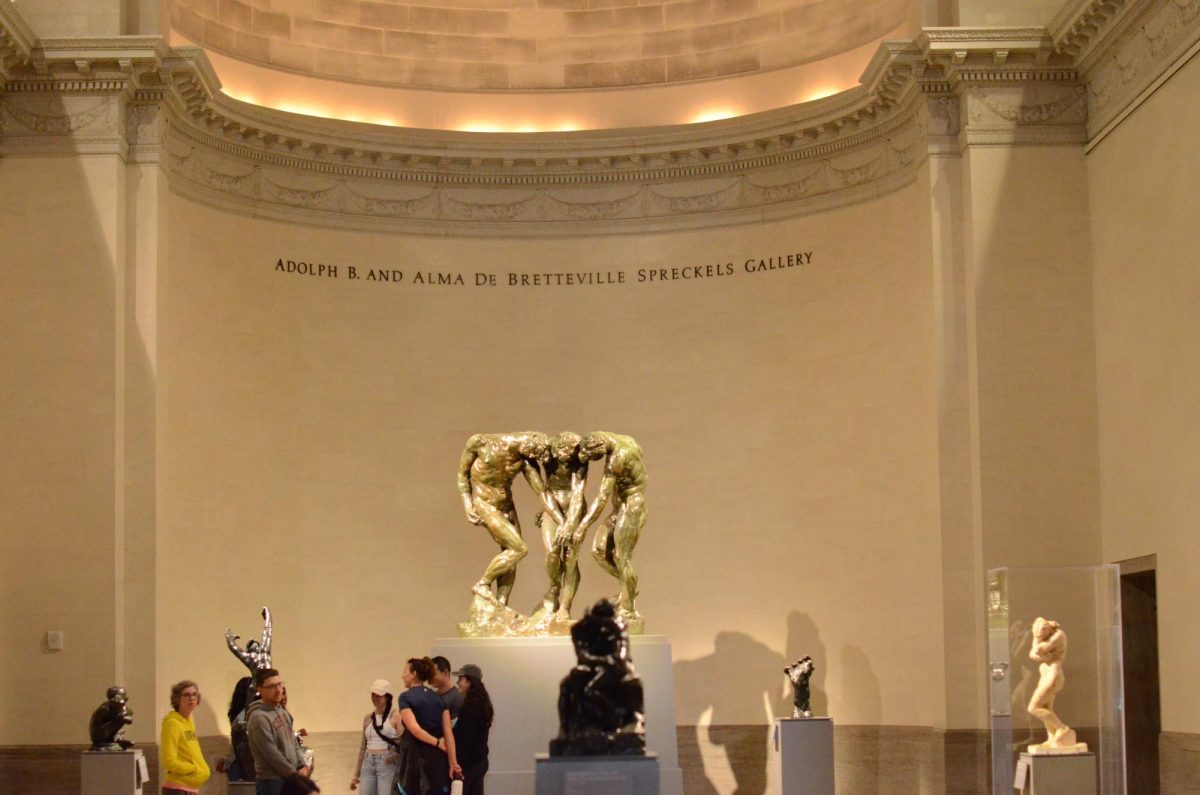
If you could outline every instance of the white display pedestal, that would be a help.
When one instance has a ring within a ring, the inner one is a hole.
[[[135,748],[123,751],[101,752],[83,752],[81,763],[81,792],[85,795],[141,795],[147,775],[147,767],[142,749]]]
[[[536,795],[660,795],[659,765],[655,753],[639,756],[550,757],[546,752],[536,757]]]
[[[1018,762],[1017,785],[1025,784],[1021,791],[1027,795],[1091,795],[1097,791],[1096,770],[1096,755],[1092,753],[1064,755],[1022,753]],[[1025,774],[1020,770],[1025,766]]]
[[[455,670],[465,663],[479,664],[496,712],[489,740],[489,769],[486,779],[487,795],[528,795],[535,790],[535,755],[548,752],[549,741],[559,733],[557,703],[560,682],[577,661],[569,637],[530,638],[441,639],[435,642],[431,654],[447,656]],[[631,636],[631,657],[643,684],[647,751],[657,755],[662,795],[682,795],[682,772],[678,763],[671,650],[665,636]]]
[[[831,718],[781,718],[777,725],[781,770],[781,787],[784,795],[834,795],[834,783],[833,722]]]

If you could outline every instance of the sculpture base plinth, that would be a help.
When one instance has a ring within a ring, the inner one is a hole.
[[[146,778],[146,764],[143,751],[137,748],[120,751],[94,752],[90,751],[82,753],[81,768],[81,792],[85,795],[141,795]]]
[[[1091,753],[1050,755],[1022,753],[1018,762],[1017,786],[1024,784],[1020,791],[1026,795],[1060,795],[1064,793],[1079,793],[1083,795],[1096,792],[1096,755]]]
[[[546,754],[538,754],[536,760],[536,795],[660,795],[659,763],[656,754],[641,756],[599,756],[551,757]]]
[[[526,616],[499,602],[494,595],[477,590],[473,591],[467,621],[458,624],[456,628],[461,638],[547,637],[568,636],[577,620],[556,612],[550,606],[544,606]],[[644,634],[644,620],[639,613],[635,615],[622,615],[626,623],[626,631],[632,636]]]
[[[540,610],[527,617],[505,605],[500,604],[494,596],[474,592],[468,614],[468,620],[457,625],[459,636],[463,638],[543,637],[569,635],[575,620],[559,616],[553,612]]]
[[[1050,746],[1032,745],[1027,747],[1027,754],[1033,756],[1064,756],[1088,754],[1088,747],[1086,743],[1075,743],[1070,745]]]
[[[834,781],[833,720],[826,717],[812,718],[779,718],[777,729],[778,747],[780,758],[782,792],[786,795],[834,795]]]

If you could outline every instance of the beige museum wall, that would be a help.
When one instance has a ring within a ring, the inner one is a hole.
[[[649,632],[669,635],[676,660],[678,722],[765,723],[788,706],[780,667],[805,652],[818,659],[817,704],[845,724],[945,725],[934,328],[927,175],[906,189],[857,206],[789,220],[683,233],[544,240],[458,239],[330,230],[242,217],[171,196],[169,253],[159,275],[158,681],[193,675],[211,694],[198,717],[201,734],[224,731],[223,703],[240,670],[220,639],[227,625],[248,637],[259,628],[258,607],[270,604],[276,619],[276,660],[290,686],[294,711],[311,730],[347,730],[366,707],[365,688],[378,675],[398,681],[403,658],[424,652],[464,616],[468,590],[495,548],[462,515],[453,479],[460,448],[473,431],[606,429],[633,434],[646,449],[651,513],[636,556]],[[539,288],[474,287],[473,274],[624,270],[625,285]],[[530,495],[522,486],[517,498],[532,550],[522,567],[514,602],[527,611],[542,591]],[[733,263],[733,276],[639,285],[639,268]],[[744,261],[810,251],[811,266],[750,274]],[[291,275],[274,270],[279,258],[337,265],[338,278]],[[614,590],[591,561],[585,562],[580,606]],[[347,280],[347,266],[403,270],[400,284]],[[417,271],[463,273],[467,286],[413,285]]]
[[[972,146],[964,157],[964,201],[968,342],[983,567],[1077,566],[1099,564],[1099,498],[1094,351],[1086,173],[1081,147],[1071,146]]]
[[[1195,422],[1200,401],[1200,280],[1198,276],[1195,187],[1200,179],[1200,162],[1195,155],[1195,143],[1200,133],[1200,61],[1194,57],[1088,154],[1088,173],[1094,246],[1103,542],[1105,559],[1112,561],[1157,554],[1159,644],[1163,730],[1171,732],[1200,732],[1200,694],[1193,679],[1200,643],[1194,625],[1195,606],[1200,599],[1200,582],[1195,574],[1200,555],[1196,542],[1200,500],[1195,486],[1200,479],[1200,426]]]
[[[0,159],[0,217],[5,218],[2,273],[4,304],[0,359],[8,388],[0,390],[0,447],[5,451],[0,478],[0,518],[5,528],[0,563],[3,663],[1,670],[6,708],[0,716],[1,742],[60,742],[66,725],[72,742],[87,738],[79,717],[98,702],[116,674],[115,508],[116,269],[123,222],[110,198],[121,191],[122,172],[114,157],[70,159]],[[55,653],[44,648],[46,631],[62,630],[66,649]],[[65,234],[46,234],[45,219],[53,217]],[[44,190],[28,191],[36,183]]]
[[[0,719],[0,744],[83,743],[87,738],[86,716],[103,699],[105,688],[119,682],[136,695],[138,715],[153,714],[155,703],[154,652],[155,596],[154,273],[160,236],[156,221],[162,176],[154,165],[126,165],[113,155],[0,159],[0,217],[4,218],[2,258],[3,332],[0,336],[0,364],[7,388],[0,390],[0,445],[6,453],[0,476],[0,591],[3,659],[0,669],[0,696],[8,708]],[[144,719],[133,729],[138,740],[153,738],[157,727]],[[60,652],[46,648],[48,631],[62,631],[65,646]]]

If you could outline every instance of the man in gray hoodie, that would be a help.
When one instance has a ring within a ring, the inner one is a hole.
[[[268,668],[258,670],[254,678],[261,698],[247,708],[247,731],[256,770],[256,795],[279,795],[285,778],[297,773],[307,777],[310,772],[301,759],[295,738],[291,716],[281,705],[284,683],[276,669]]]

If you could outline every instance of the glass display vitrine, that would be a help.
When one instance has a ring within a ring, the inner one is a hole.
[[[1075,731],[1079,741],[1088,743],[1088,752],[1095,755],[1098,795],[1123,795],[1125,788],[1119,573],[1117,566],[1034,568],[998,568],[987,571],[988,675],[993,795],[1012,795],[1020,753],[1048,739],[1044,723],[1027,712],[1040,678],[1039,663],[1030,657],[1035,619],[1041,617],[1058,622],[1067,636],[1067,651],[1062,670],[1066,681],[1054,700],[1054,712]]]

